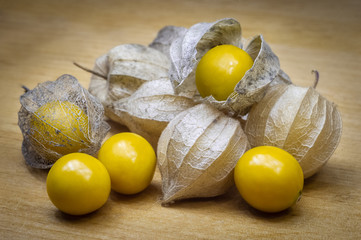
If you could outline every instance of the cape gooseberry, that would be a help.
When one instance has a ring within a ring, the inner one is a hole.
[[[265,145],[274,146],[284,149],[295,157],[300,164],[303,170],[305,179],[316,173],[328,160],[331,156],[336,148],[340,140],[342,127],[341,118],[336,106],[322,96],[312,87],[307,88],[296,86],[292,85],[276,85],[271,87],[263,99],[250,110],[245,127],[245,132],[252,147]]]
[[[68,101],[51,101],[38,108],[33,114],[30,119],[30,127],[29,136],[30,144],[39,155],[44,158],[53,161],[55,161],[62,156],[69,153],[77,152],[81,149],[88,147],[90,143],[88,135],[88,117],[82,109],[76,105]]]

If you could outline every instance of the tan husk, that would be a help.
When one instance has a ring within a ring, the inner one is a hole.
[[[101,100],[105,108],[113,102],[131,95],[144,83],[150,81],[161,79],[168,79],[168,72],[170,64],[168,57],[156,49],[137,44],[125,44],[114,47],[107,54],[100,57],[96,60],[93,71],[100,73],[106,77],[105,79],[94,74],[92,76],[89,88],[89,92]]]
[[[271,88],[263,99],[258,104],[254,105],[249,113],[245,128],[251,147],[266,145],[276,146],[281,148],[292,154],[299,162],[303,170],[306,179],[316,173],[329,159],[335,150],[340,140],[342,128],[341,117],[334,104],[330,102],[319,94],[313,87],[306,88],[293,85],[276,85]]]
[[[127,126],[131,131],[141,135],[149,141],[156,150],[159,136],[170,120],[171,120],[179,113],[195,105],[192,99],[175,95],[169,79],[163,79],[161,80],[156,80],[144,83],[140,88],[129,97],[121,99],[112,103],[107,110],[107,116],[113,120]]]
[[[171,203],[176,200],[199,197],[210,197],[219,195],[226,192],[233,182],[233,177],[232,173],[235,166],[240,157],[249,147],[248,141],[238,121],[225,115],[221,112],[208,104],[199,104],[181,113],[174,118],[163,131],[159,140],[157,153],[158,159],[158,164],[162,178],[163,204]]]
[[[121,98],[130,96],[135,91],[145,82],[164,78],[168,78],[168,72],[170,63],[167,57],[159,51],[152,48],[136,44],[124,44],[111,49],[108,55],[110,64],[108,93],[112,100],[117,100]]]
[[[103,105],[105,107],[109,105],[112,101],[109,96],[108,93],[108,80],[107,80],[109,72],[109,68],[108,55],[106,54],[97,58],[94,65],[93,70],[95,72],[100,74],[92,74],[88,91],[94,96],[98,98]]]
[[[155,148],[161,132],[170,120],[178,113],[194,105],[193,100],[188,98],[174,95],[174,91],[168,76],[168,72],[170,64],[169,59],[166,55],[155,48],[164,48],[162,40],[156,40],[152,46],[154,47],[148,47],[136,44],[124,44],[113,48],[107,54],[100,57],[96,60],[93,71],[100,74],[92,74],[89,91],[101,101],[104,106],[106,116],[112,120],[128,127],[131,131],[139,134],[145,137]]]
[[[174,26],[166,26],[159,30],[159,31],[156,37],[149,46],[149,47],[154,48],[158,50],[164,54],[170,59],[170,55],[169,50],[171,45],[174,40],[182,36],[187,32],[187,28]]]

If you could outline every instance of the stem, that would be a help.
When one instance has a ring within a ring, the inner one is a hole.
[[[22,85],[22,89],[23,88],[25,93],[28,93],[26,92],[30,91],[30,89],[24,85]]]
[[[319,81],[319,72],[316,70],[312,70],[311,73],[315,74],[315,81],[313,87],[314,88],[316,89],[317,86]]]
[[[107,76],[105,76],[100,73],[94,71],[82,66],[79,64],[75,62],[73,62],[74,65],[78,67],[87,72],[91,73],[104,79],[107,80]]]

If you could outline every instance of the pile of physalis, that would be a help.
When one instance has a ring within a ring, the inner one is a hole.
[[[301,196],[304,179],[313,175],[328,161],[338,144],[341,134],[341,118],[334,104],[325,99],[312,87],[307,88],[295,86],[286,73],[281,70],[279,60],[261,34],[248,41],[242,38],[240,25],[236,20],[228,18],[211,23],[199,23],[188,28],[167,26],[160,30],[157,36],[149,46],[134,44],[118,45],[96,60],[90,85],[89,92],[102,103],[107,117],[128,127],[132,132],[142,136],[156,149],[157,161],[162,180],[162,204],[167,205],[181,199],[217,196],[223,194],[235,183],[241,195],[249,204],[257,209],[268,212],[277,212],[292,206]],[[24,155],[28,162],[33,163],[38,157],[28,159],[30,148],[37,149],[36,145],[24,133]],[[80,145],[100,144],[100,138],[94,141],[79,136]],[[43,159],[56,159],[42,153],[37,151]]]

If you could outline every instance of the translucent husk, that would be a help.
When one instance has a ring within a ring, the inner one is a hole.
[[[224,114],[208,104],[199,104],[182,112],[171,121],[162,133],[158,143],[158,148],[157,152],[158,160],[158,164],[162,178],[163,204],[171,203],[176,200],[200,197],[210,197],[220,195],[226,192],[233,183],[233,170],[240,157],[249,147],[248,141],[238,121]]]
[[[137,44],[122,44],[112,49],[105,55],[98,58],[92,71],[101,75],[96,74],[92,74],[89,90],[94,96],[98,97],[104,106],[106,115],[112,120],[128,127],[130,130],[143,136],[155,147],[161,132],[172,117],[179,112],[193,105],[193,101],[184,97],[176,96],[168,78],[168,72],[170,64],[168,57],[156,48],[161,48],[160,43],[155,41],[153,47],[149,47]],[[164,103],[168,101],[169,107]]]
[[[169,59],[162,53],[156,49],[137,44],[122,44],[111,49],[107,54],[100,57],[96,60],[93,72],[100,73],[101,76],[94,74],[92,75],[89,88],[89,92],[101,100],[105,108],[113,102],[123,98],[128,97],[134,93],[143,83],[155,80],[164,79],[168,79]]]
[[[60,103],[65,102],[69,102],[76,105],[87,115],[88,123],[88,128],[81,130],[83,135],[87,140],[85,144],[78,151],[93,155],[99,150],[102,141],[111,127],[104,121],[104,109],[101,103],[79,84],[76,78],[70,75],[62,75],[55,81],[42,83],[32,90],[28,91],[20,97],[21,108],[18,114],[18,124],[22,132],[24,138],[22,148],[22,152],[27,164],[36,168],[50,168],[55,161],[63,155],[46,148],[39,149],[39,146],[33,146],[30,140],[32,130],[31,119],[38,108],[49,102],[56,101]],[[59,134],[65,134],[51,126],[49,129],[53,129]],[[47,139],[47,135],[52,133],[47,132],[43,132],[44,139]],[[65,137],[70,140],[75,137],[69,135]],[[51,158],[48,156],[55,156],[55,158]],[[63,143],[53,143],[59,145]]]
[[[150,142],[155,149],[156,149],[160,134],[170,121],[179,113],[195,105],[194,101],[189,98],[175,95],[169,79],[164,79],[160,80],[156,80],[144,83],[141,87],[129,97],[121,99],[112,103],[108,108],[107,114],[111,119],[128,127],[133,132],[140,134]]]
[[[293,85],[278,85],[272,87],[265,96],[258,104],[254,105],[249,113],[245,128],[251,147],[266,145],[276,146],[281,148],[292,154],[299,162],[303,170],[306,179],[316,173],[329,159],[335,150],[340,140],[342,128],[342,124],[340,115],[335,105],[323,97],[312,87],[306,88]]]
[[[158,50],[164,54],[170,59],[170,54],[169,50],[171,45],[174,40],[182,36],[187,32],[187,28],[174,26],[166,26],[159,30],[159,31],[156,37],[149,46],[150,47]]]

